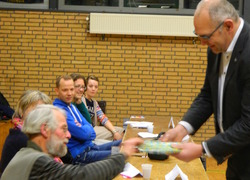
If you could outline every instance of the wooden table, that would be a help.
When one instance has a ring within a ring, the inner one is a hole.
[[[0,157],[1,159],[2,150],[5,140],[9,133],[9,129],[13,127],[12,123],[11,125],[11,120],[7,120],[5,121],[1,120],[0,123]]]
[[[153,165],[151,175],[151,180],[163,180],[165,179],[165,175],[171,171],[175,166],[177,164],[184,173],[188,176],[189,180],[195,179],[194,180],[200,179],[204,180],[209,178],[208,177],[204,169],[200,159],[198,158],[188,163],[179,160],[171,156],[167,159],[163,161],[155,160],[151,160],[148,158],[143,158],[139,156],[131,156],[127,161],[137,168],[139,170],[142,172],[141,165],[141,164],[145,163],[149,163]],[[167,131],[170,118],[148,117],[144,118],[146,119],[142,119],[142,121],[149,121],[154,122],[154,134],[158,133],[162,131]],[[128,125],[127,129],[124,136],[123,141],[130,138],[134,137],[138,137],[137,133],[140,132],[147,132],[147,130],[146,129],[142,129],[132,128]],[[124,178],[120,175],[119,175],[114,179],[117,180],[124,180]],[[144,179],[140,176],[132,179]],[[177,123],[176,119],[174,123]]]

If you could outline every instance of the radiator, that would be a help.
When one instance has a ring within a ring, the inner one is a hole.
[[[184,16],[162,15],[149,15],[127,14],[122,14],[100,13],[90,13],[90,17],[89,32],[99,34],[113,34],[136,35],[145,35],[168,36],[179,36],[194,37],[193,30],[194,30],[193,21],[193,16]]]

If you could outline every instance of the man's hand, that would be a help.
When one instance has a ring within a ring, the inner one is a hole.
[[[132,138],[130,139],[129,139],[125,141],[122,143],[121,152],[122,153],[127,157],[131,156],[132,155],[139,150],[136,149],[138,148],[136,147],[144,142],[141,138]]]
[[[181,142],[184,137],[188,134],[187,130],[181,125],[177,125],[174,129],[171,129],[166,132],[159,140],[166,142]]]
[[[182,151],[176,154],[172,154],[172,156],[176,157],[176,158],[186,162],[188,162],[197,158],[201,157],[202,155],[202,146],[201,144],[189,143],[184,143],[180,144],[173,144],[172,147],[177,148],[181,150]]]

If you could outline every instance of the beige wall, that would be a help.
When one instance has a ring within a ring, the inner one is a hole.
[[[80,13],[47,12],[0,10],[0,90],[5,96],[14,108],[20,95],[24,90],[31,89],[38,89],[46,93],[53,99],[56,97],[54,90],[56,76],[68,73],[73,73],[77,72],[86,76],[93,74],[99,77],[100,81],[98,100],[103,100],[107,101],[106,114],[115,125],[122,126],[123,118],[127,118],[131,115],[173,116],[177,118],[181,118],[187,110],[192,101],[199,91],[203,83],[206,65],[206,47],[193,44],[192,38],[184,37],[135,36],[113,35],[106,35],[104,36],[87,33],[87,23],[85,19],[88,14]],[[198,142],[214,135],[213,121],[208,121],[196,135],[194,139]]]

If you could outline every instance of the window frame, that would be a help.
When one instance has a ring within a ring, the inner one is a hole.
[[[139,14],[148,14],[177,15],[193,15],[195,9],[185,8],[185,4],[187,4],[188,0],[179,0],[179,7],[177,8],[170,8],[166,9],[156,8],[148,8],[128,7],[124,7],[124,0],[119,0],[119,6],[116,7],[112,6],[95,6],[75,5],[65,5],[65,1],[63,0],[59,0],[58,5],[58,10],[63,11],[68,11],[87,12],[92,12],[111,13],[120,13]],[[243,6],[244,0],[237,0],[239,1],[239,5],[238,10],[240,17],[242,14],[243,10]]]
[[[195,9],[186,8],[187,4],[190,0],[179,0],[179,7],[177,8],[170,8],[166,9],[156,8],[148,8],[128,7],[124,7],[124,0],[119,0],[118,6],[96,6],[74,5],[66,5],[64,0],[43,0],[45,1],[41,4],[28,4],[1,2],[0,3],[0,9],[10,9],[31,10],[59,11],[68,12],[84,12],[88,13],[92,12],[111,13],[118,13],[139,14],[149,14],[170,15],[180,15],[180,16],[184,15],[184,16],[188,15],[192,16],[194,12]],[[238,10],[240,16],[244,16],[244,1],[246,0],[237,0],[239,1],[239,5]]]
[[[1,2],[0,0],[0,9],[20,9],[24,10],[28,9],[35,10],[49,10],[49,0],[44,0],[44,2],[42,3],[34,3],[30,4],[26,3],[17,3],[5,2]]]

